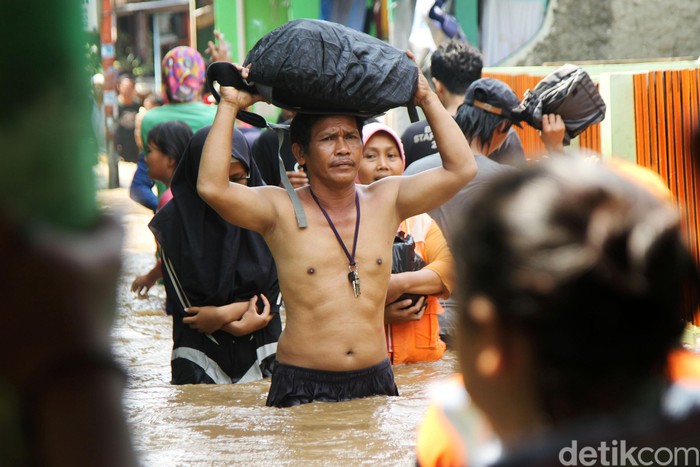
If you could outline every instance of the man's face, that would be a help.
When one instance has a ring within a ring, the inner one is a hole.
[[[362,139],[354,117],[348,116],[329,116],[316,121],[311,130],[311,139],[305,161],[311,177],[315,176],[324,179],[332,179],[339,182],[354,182],[362,155]]]

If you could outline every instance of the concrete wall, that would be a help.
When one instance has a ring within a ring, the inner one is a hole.
[[[533,40],[501,65],[537,65],[548,62],[562,62],[596,60],[651,59],[673,57],[700,57],[700,0],[550,0],[543,27]]]

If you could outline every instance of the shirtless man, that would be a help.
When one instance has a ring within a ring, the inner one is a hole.
[[[234,224],[260,233],[268,244],[277,264],[280,287],[285,301],[286,325],[278,344],[277,363],[266,405],[287,406],[319,400],[336,401],[379,394],[398,395],[387,353],[384,334],[384,306],[391,270],[393,240],[400,221],[433,208],[447,201],[475,176],[476,166],[472,153],[460,129],[430,88],[424,76],[420,72],[414,101],[424,112],[433,129],[443,163],[441,167],[409,177],[388,177],[369,185],[356,185],[355,180],[362,154],[361,124],[355,117],[343,115],[317,116],[298,114],[291,125],[292,149],[299,164],[307,167],[311,185],[296,189],[308,219],[308,228],[298,227],[291,201],[284,189],[272,186],[250,188],[229,182],[226,175],[230,159],[233,124],[238,111],[262,99],[231,87],[221,87],[221,99],[212,128],[204,146],[198,184],[199,195],[225,219]],[[242,69],[243,78],[247,77],[247,70]]]

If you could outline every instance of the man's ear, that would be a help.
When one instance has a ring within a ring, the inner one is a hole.
[[[502,121],[497,127],[498,132],[501,134],[507,133],[511,125],[512,124],[508,121]]]
[[[293,154],[297,162],[300,166],[304,166],[306,164],[304,152],[303,147],[298,143],[293,143],[291,147],[292,151]]]
[[[443,83],[439,80],[431,76],[431,80],[433,84],[435,91],[435,93],[439,95],[444,91],[444,87]]]

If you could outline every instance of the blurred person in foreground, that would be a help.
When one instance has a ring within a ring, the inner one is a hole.
[[[4,110],[0,116],[0,141],[7,157],[0,158],[0,285],[5,320],[0,335],[6,350],[0,358],[0,465],[101,466],[137,466],[121,401],[126,376],[112,355],[110,329],[115,309],[115,294],[120,267],[121,230],[116,221],[100,213],[96,198],[94,168],[97,161],[97,148],[90,124],[90,78],[86,72],[85,45],[79,2],[46,2],[30,0],[21,2],[2,2],[0,18],[6,19],[0,29],[0,42],[21,45],[7,47],[6,58],[22,72],[6,74],[0,92]]]
[[[561,465],[586,447],[613,446],[613,441],[626,440],[626,446],[698,448],[697,431],[700,422],[700,373],[673,374],[668,359],[678,347],[687,306],[697,308],[700,283],[698,267],[682,239],[678,214],[672,206],[601,165],[588,163],[578,158],[562,156],[500,177],[464,212],[463,223],[454,238],[460,310],[457,346],[464,387],[460,388],[460,377],[442,389],[440,404],[431,407],[418,433],[417,456],[419,465]],[[693,299],[690,303],[680,300],[684,295]]]

